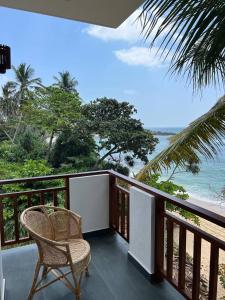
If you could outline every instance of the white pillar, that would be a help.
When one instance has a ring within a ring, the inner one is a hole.
[[[154,274],[154,260],[155,238],[155,197],[134,187],[130,188],[130,234],[129,251],[129,255],[149,274]]]
[[[109,228],[109,175],[97,175],[93,176],[87,176],[83,177],[71,178],[69,182],[70,186],[70,209],[78,214],[82,217],[82,228],[84,233],[107,229]]]

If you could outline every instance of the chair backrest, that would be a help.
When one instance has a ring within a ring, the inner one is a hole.
[[[82,238],[81,225],[81,217],[63,208],[56,207],[52,206],[47,206],[41,205],[28,208],[22,213],[21,218],[21,222],[26,229],[35,240],[40,236],[51,240],[60,241],[69,239],[74,238]]]
[[[22,222],[24,226],[33,237],[33,233],[42,237],[52,240],[54,239],[54,233],[52,225],[49,218],[48,217],[42,210],[29,210],[24,214],[23,221],[24,222]]]

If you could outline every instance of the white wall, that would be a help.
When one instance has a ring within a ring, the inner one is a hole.
[[[97,175],[95,176],[89,176],[74,178],[70,178],[70,209],[75,212],[79,214],[82,218],[82,226],[83,232],[90,232],[109,228],[109,175]]]
[[[150,274],[154,274],[154,258],[155,236],[155,201],[154,197],[149,194],[142,191],[134,187],[130,188],[130,233],[129,254]]]

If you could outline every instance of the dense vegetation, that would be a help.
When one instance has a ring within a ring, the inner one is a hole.
[[[158,141],[151,132],[144,129],[142,123],[135,117],[136,109],[127,102],[119,102],[115,99],[104,98],[95,100],[87,104],[82,100],[77,90],[78,81],[71,76],[69,72],[59,72],[58,76],[53,76],[53,82],[51,86],[44,86],[40,78],[34,77],[35,73],[33,69],[25,64],[20,64],[17,68],[13,68],[15,75],[15,81],[9,81],[3,86],[0,101],[0,170],[1,178],[10,178],[28,176],[46,175],[48,173],[73,172],[106,168],[113,168],[125,174],[129,173],[128,166],[132,166],[137,158],[144,162],[148,163],[148,155],[152,153]]]

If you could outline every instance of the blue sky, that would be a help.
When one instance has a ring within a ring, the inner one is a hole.
[[[188,87],[184,79],[168,75],[168,62],[163,62],[153,53],[158,49],[154,49],[150,52],[147,44],[140,35],[140,25],[134,22],[137,12],[117,29],[108,29],[103,27],[37,14],[3,8],[0,8],[1,24],[1,35],[0,42],[9,45],[12,50],[12,62],[16,67],[21,61],[32,65],[36,72],[36,76],[42,78],[44,84],[52,84],[54,75],[59,71],[68,70],[79,82],[78,89],[83,100],[87,102],[103,96],[116,98],[120,101],[127,100],[139,110],[137,115],[147,127],[185,126],[208,110],[224,92],[213,88],[206,88],[202,94],[193,95],[191,87]],[[13,77],[13,72],[9,71],[6,75],[0,76],[0,86]]]

